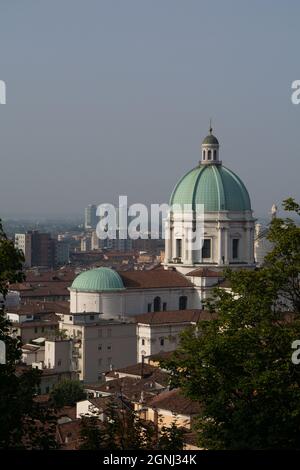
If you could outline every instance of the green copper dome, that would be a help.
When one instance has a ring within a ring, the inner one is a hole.
[[[125,289],[121,278],[117,272],[111,269],[105,267],[101,267],[80,273],[75,279],[72,284],[71,290],[86,291],[91,292],[106,291],[121,290]]]
[[[251,211],[251,204],[248,192],[245,186],[238,176],[230,170],[219,164],[217,165],[212,164],[208,165],[202,164],[188,172],[176,185],[171,196],[170,205],[177,204],[191,204],[194,210],[197,204],[204,204],[204,212],[231,211]]]

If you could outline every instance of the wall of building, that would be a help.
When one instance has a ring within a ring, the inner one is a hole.
[[[201,219],[198,220],[198,216],[194,219],[192,214],[187,212],[183,218],[182,214],[172,214],[166,224],[165,259],[166,264],[173,264],[175,260],[176,269],[185,274],[196,265],[215,265],[219,266],[228,265],[233,263],[237,265],[254,265],[254,220],[250,211],[244,212],[227,212],[225,216],[223,212],[208,213],[204,213],[205,221]],[[188,241],[191,237],[193,227],[195,223],[204,224],[203,237],[211,240],[211,254],[210,258],[202,258],[202,251],[199,240],[199,249],[191,249]],[[233,239],[238,239],[238,257],[233,259],[233,252],[232,247]],[[176,240],[181,240],[181,253],[178,253],[177,244]]]
[[[80,372],[80,379],[88,383],[93,383],[99,381],[102,377],[102,373],[114,368],[119,368],[134,364],[136,361],[136,325],[133,323],[126,323],[105,321],[87,325],[60,322],[60,329],[63,329],[69,337],[76,337],[80,338],[79,346],[74,357],[74,365]]]
[[[69,340],[57,340],[49,341],[49,340],[45,342],[45,355],[44,362],[46,367],[49,368],[54,369],[59,372],[62,371],[70,371],[72,368],[72,342]]]
[[[140,313],[144,313],[148,311],[148,305],[151,304],[151,311],[155,310],[153,305],[155,297],[161,297],[161,309],[163,309],[163,304],[166,303],[166,310],[179,310],[179,298],[182,296],[188,296],[188,304],[187,308],[201,308],[201,299],[199,295],[199,291],[192,288],[174,288],[170,289],[164,288],[160,289],[132,289],[121,292],[99,293],[87,292],[77,292],[71,291],[70,296],[70,310],[72,313],[81,312],[99,312],[103,314],[102,318],[117,318],[120,316],[132,316]]]
[[[180,338],[180,333],[190,326],[186,323],[177,323],[161,325],[149,324],[145,324],[137,323],[137,362],[142,362],[142,357],[151,355],[175,350],[179,344]]]

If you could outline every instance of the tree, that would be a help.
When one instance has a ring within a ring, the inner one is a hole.
[[[184,431],[176,426],[175,422],[169,427],[163,426],[159,433],[152,422],[147,422],[141,419],[138,413],[130,409],[122,400],[117,404],[115,400],[111,399],[105,410],[105,418],[102,422],[97,415],[83,417],[81,423],[81,439],[80,450],[87,450],[103,449],[108,450],[136,450],[141,449],[148,450],[152,449],[161,450],[170,450],[174,451],[183,449],[183,439]]]
[[[85,416],[81,418],[80,429],[80,434],[81,442],[79,446],[80,450],[98,450],[103,449],[104,436],[103,432],[101,428],[101,423],[98,417],[94,416],[85,417]]]
[[[54,432],[54,422],[51,412],[42,407],[33,400],[40,382],[40,372],[33,369],[18,375],[15,367],[21,356],[21,339],[10,336],[10,329],[11,323],[6,319],[3,306],[0,310],[0,340],[4,342],[6,347],[6,364],[0,364],[0,449],[45,449],[55,447]],[[0,293],[5,301],[8,290],[9,283],[20,282],[24,279],[22,264],[24,260],[23,255],[20,251],[15,249],[13,243],[6,237],[0,221]]]
[[[75,405],[77,401],[84,400],[86,397],[86,393],[84,392],[83,385],[77,380],[65,380],[57,384],[56,384],[50,393],[50,399],[52,403],[55,408],[61,408],[65,406],[71,406]]]
[[[163,425],[159,434],[157,446],[158,450],[170,451],[174,451],[183,450],[184,446],[184,436],[186,432],[182,427],[178,427],[176,421],[173,421],[169,427]]]
[[[202,410],[197,422],[199,444],[208,449],[261,449],[300,448],[300,367],[291,362],[293,340],[300,339],[299,290],[300,258],[300,227],[291,219],[273,219],[270,226],[269,237],[275,247],[267,257],[265,265],[260,270],[235,272],[229,270],[225,274],[231,283],[232,292],[226,292],[218,288],[206,306],[210,311],[217,313],[217,319],[200,323],[183,334],[179,348],[170,360],[162,361],[162,366],[171,370],[173,386],[180,386],[188,397],[201,403]],[[299,207],[291,198],[283,202],[284,210],[293,211],[300,216]]]

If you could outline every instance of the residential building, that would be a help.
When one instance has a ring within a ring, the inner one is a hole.
[[[84,222],[85,229],[95,229],[97,225],[98,218],[96,214],[97,208],[97,206],[93,204],[89,204],[87,208],[85,208],[85,224]]]
[[[176,311],[171,311],[146,313],[135,316],[137,324],[137,362],[142,362],[146,356],[150,356],[161,353],[173,351],[178,347],[181,333],[190,326],[194,326],[200,321],[208,321],[215,317],[208,312],[203,310],[178,310]]]
[[[78,371],[80,379],[87,383],[91,383],[96,382],[102,379],[102,374],[108,370],[120,367],[124,367],[135,362],[136,358],[136,330],[135,323],[117,320],[102,320],[100,314],[96,312],[87,312],[71,313],[62,315],[59,325],[60,330],[63,330],[68,337],[73,339],[73,359],[74,369]]]

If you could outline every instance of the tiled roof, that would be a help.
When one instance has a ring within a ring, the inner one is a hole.
[[[223,278],[224,276],[225,275],[221,272],[215,271],[208,268],[197,268],[187,273],[186,276],[197,277],[206,277],[219,278]]]
[[[148,324],[158,324],[181,323],[194,323],[202,320],[210,320],[216,317],[208,311],[197,309],[189,309],[187,310],[168,311],[154,312],[146,313],[137,315],[134,317],[137,323]]]
[[[133,365],[118,369],[117,369],[106,374],[108,376],[114,376],[119,373],[136,376],[142,377],[148,376],[157,371],[157,367],[152,366],[146,363],[142,364],[143,363],[139,363]]]
[[[63,450],[74,450],[78,447],[80,440],[81,423],[81,419],[77,419],[70,422],[62,423],[57,425],[57,440]]]
[[[14,307],[7,307],[6,310],[7,313],[15,313],[20,315],[25,314],[39,314],[43,315],[49,313],[69,313],[70,309],[70,303],[67,301],[44,301],[46,302],[40,301],[29,301]]]
[[[118,396],[121,396],[127,400],[135,402],[140,401],[142,394],[145,400],[149,399],[157,394],[161,392],[161,390],[165,387],[158,382],[162,382],[160,381],[158,376],[151,376],[151,377],[144,379],[129,377],[118,378],[107,381],[106,383],[98,386],[90,386],[86,385],[85,388],[87,390],[96,390],[100,392]]]
[[[60,320],[59,316],[53,313],[51,314],[45,314],[42,319],[35,320],[30,320],[19,323],[20,322],[12,322],[10,327],[13,328],[15,327],[24,329],[36,327],[45,327],[58,325],[59,320]]]
[[[148,402],[148,406],[151,408],[161,409],[170,411],[176,414],[181,414],[190,416],[200,413],[201,407],[199,403],[188,398],[183,395],[180,389],[174,389],[169,391],[165,391],[153,398]]]
[[[181,288],[194,287],[192,283],[182,274],[174,270],[154,269],[155,270],[143,271],[124,271],[126,272],[118,271],[123,281],[124,286],[127,288],[137,289],[164,288]]]

